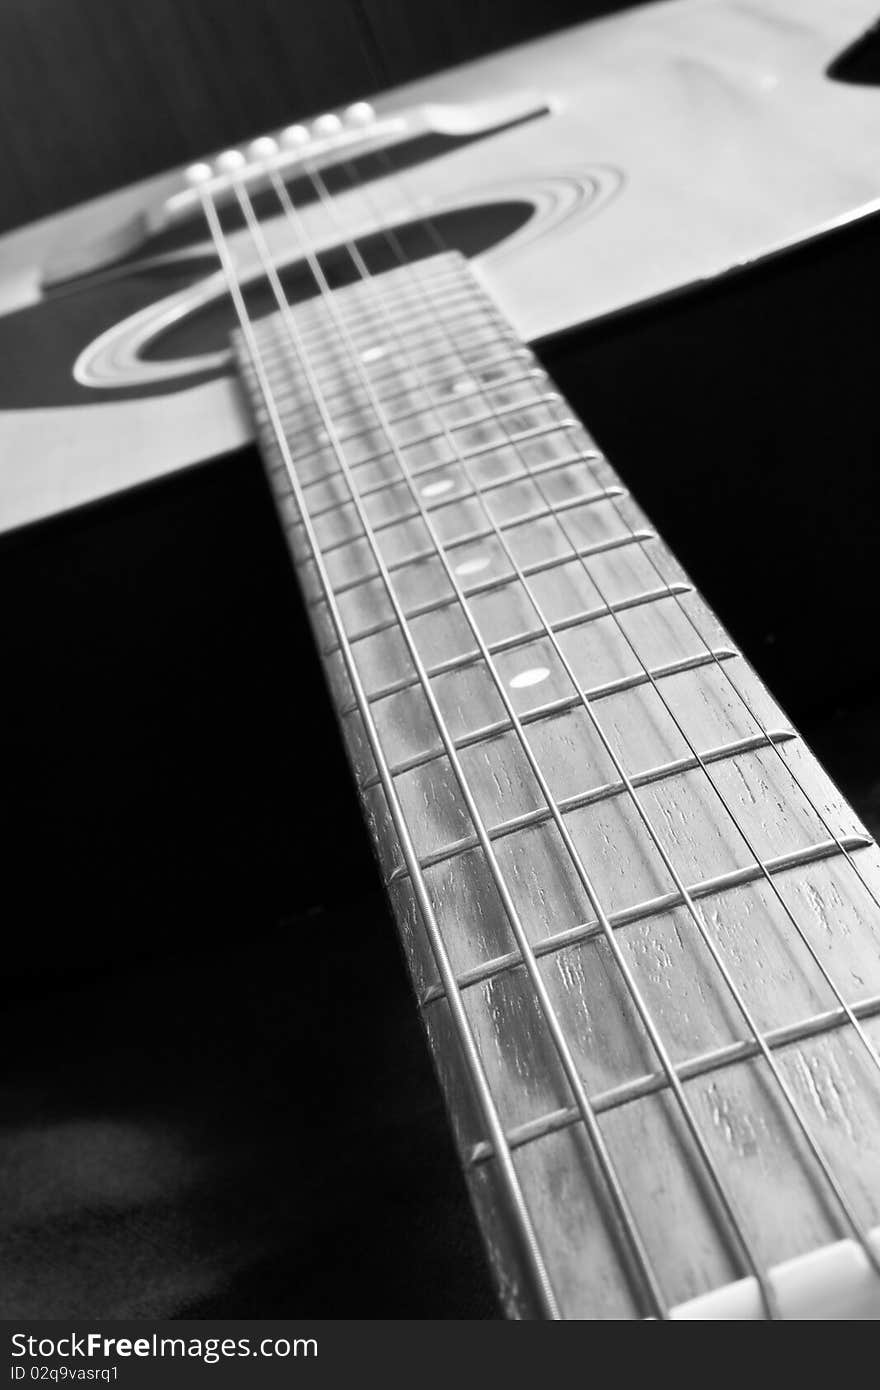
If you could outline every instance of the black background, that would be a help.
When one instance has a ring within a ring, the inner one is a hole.
[[[409,995],[257,458],[250,452],[7,539],[0,553],[6,669],[2,700],[6,976],[2,1012],[0,1314],[39,1316],[492,1316],[495,1308]],[[877,811],[875,548],[877,430],[873,330],[878,287],[876,223],[865,223],[727,283],[542,345],[543,357],[745,649],[869,818]],[[0,114],[9,139],[3,178],[8,226],[260,130],[591,12],[595,5],[446,5],[436,12],[400,3],[269,4],[13,0],[0,15]]]

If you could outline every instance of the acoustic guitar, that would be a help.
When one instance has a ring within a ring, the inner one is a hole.
[[[872,838],[718,620],[540,360],[560,334],[762,262],[876,211],[880,102],[872,89],[832,82],[827,66],[873,19],[871,4],[772,0],[748,7],[683,0],[583,27],[279,131],[5,237],[0,242],[0,522],[11,537],[257,441],[408,968],[491,1270],[506,1315],[531,1318],[872,1318],[880,1316],[880,858]]]

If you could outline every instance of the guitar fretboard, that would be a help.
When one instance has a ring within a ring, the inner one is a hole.
[[[745,1278],[752,1317],[781,1312],[790,1260],[841,1241],[869,1267],[872,1229],[880,1218],[880,860],[875,847],[529,351],[518,342],[460,256],[448,254],[357,284],[255,324],[253,350],[238,349],[279,511],[308,604],[474,1198],[509,1312],[580,1317],[656,1316]]]

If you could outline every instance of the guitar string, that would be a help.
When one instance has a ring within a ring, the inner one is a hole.
[[[749,717],[754,721],[787,773],[792,779],[844,859],[876,907],[880,911],[880,891],[872,886],[841,836],[830,823],[814,797],[800,779],[786,756],[785,750],[771,737],[768,727],[751,706],[746,695],[736,681],[728,663],[722,662],[694,618],[681,593],[673,587],[659,566],[651,547],[644,547],[644,553],[662,586],[676,606]],[[377,152],[391,178],[395,180],[409,207],[421,218],[438,252],[442,253],[450,249],[433,216],[423,211],[418,200],[411,192],[406,176],[393,165],[386,147],[382,146]],[[356,172],[350,157],[344,161],[349,180],[349,191],[357,191],[368,204],[371,200],[356,180]],[[596,452],[579,449],[579,454],[595,478]],[[372,210],[372,220],[377,229],[381,227],[389,238],[396,241],[396,233]],[[612,504],[622,523],[632,532],[632,528],[622,509],[622,503],[612,498]],[[507,325],[490,299],[490,312],[494,309],[498,323]],[[876,1065],[880,1066],[880,1057],[870,1043]],[[398,241],[398,258],[404,255]]]
[[[191,174],[225,277],[273,435],[282,458],[332,620],[349,682],[362,714],[365,731],[435,961],[445,989],[453,1027],[462,1050],[464,1064],[496,1158],[502,1186],[541,1314],[552,1321],[562,1316],[506,1137],[506,1132],[489,1085],[464,1001],[421,870],[418,858],[367,699],[287,442],[285,431],[244,298],[234,260],[225,237],[212,193],[203,184],[205,169],[196,165]]]
[[[809,1148],[814,1160],[852,1233],[863,1247],[872,1264],[880,1273],[880,1262],[868,1237],[802,1113],[797,1101],[759,1029],[717,950],[688,890],[679,876],[661,841],[644,809],[592,710],[584,699],[594,725],[615,765],[637,809],[642,820],[688,908],[690,914],[754,1037],[757,1044]],[[360,278],[366,283],[375,284],[358,249],[342,225],[322,177],[316,170],[309,168],[309,175],[325,209],[332,218],[354,263]],[[530,590],[499,528],[495,527],[496,535],[507,553],[508,558],[524,587],[526,593],[530,595],[546,633],[576,688],[577,684],[576,678],[550,626]],[[560,813],[553,803],[545,784],[542,789],[580,877],[589,893],[586,871],[568,834]],[[443,554],[439,539],[428,518],[428,513],[419,500],[407,476],[407,468],[401,457],[402,470],[411,490],[414,501],[428,527],[454,588],[458,587]],[[656,690],[656,683],[626,633],[617,614],[610,608],[600,586],[593,580],[601,599],[605,604]],[[270,178],[282,204],[289,216],[295,215],[291,200],[284,184],[274,171],[270,171]],[[489,668],[492,669],[491,659],[481,640],[476,624],[471,620],[463,594],[459,589],[458,596]],[[465,459],[460,454],[450,431],[446,427],[445,432],[450,446],[456,454],[465,474],[473,484]],[[761,864],[760,857],[754,852],[747,837],[728,806],[724,803],[726,811],[754,855],[757,864]],[[414,275],[413,280],[420,290],[428,308],[436,311],[437,305],[431,303],[425,288],[425,280]],[[687,738],[691,750],[711,785],[715,785],[701,756]],[[355,350],[349,345],[352,358],[360,374],[364,376]],[[441,317],[440,321],[451,348],[455,346]],[[500,694],[503,694],[503,685],[493,669],[493,675]],[[383,414],[380,402],[376,398],[375,409],[380,418]],[[529,756],[533,771],[539,773],[536,760]],[[329,288],[325,281],[321,286],[323,293],[328,294]],[[302,222],[296,230],[302,243]],[[398,249],[398,264],[406,264]],[[334,313],[332,295],[328,295],[328,301]],[[873,1054],[867,1039],[863,1038],[869,1053]],[[392,438],[390,428],[386,422],[385,427],[390,439]],[[591,578],[585,559],[581,557],[586,571]],[[852,1022],[859,1026],[853,1014],[849,1011]],[[764,871],[772,886],[772,880],[765,867]],[[527,740],[520,738],[527,750]],[[394,325],[387,323],[394,333]],[[799,930],[797,924],[792,917],[795,928]],[[315,265],[309,262],[314,273]],[[475,488],[478,497],[481,489]],[[669,710],[671,717],[675,719],[673,712]],[[682,737],[686,737],[679,726]],[[780,896],[781,905],[786,906]],[[370,199],[364,199],[370,206]],[[539,484],[538,489],[543,497]],[[381,308],[381,295],[379,301]]]
[[[627,788],[651,837],[684,897],[691,915],[705,943],[726,981],[792,1113],[816,1163],[851,1231],[861,1245],[876,1273],[880,1274],[880,1257],[837,1179],[836,1175],[821,1149],[776,1061],[729,976],[704,924],[682,882],[678,879],[666,854],[646,815],[642,813],[634,790],[627,783]],[[780,904],[838,1001],[875,1067],[880,1067],[880,1060],[861,1024],[827,972],[767,868],[731,809],[703,759],[660,690],[656,680],[630,638],[617,612],[607,599],[591,570],[588,557],[577,555],[577,547],[567,529],[564,516],[557,519],[561,529],[572,546],[584,570],[596,589],[602,602],[663,704],[706,778]],[[578,689],[574,672],[515,560],[500,529],[491,522],[517,576],[531,600],[548,637],[572,680]],[[357,246],[345,233],[320,173],[312,169],[312,180],[325,208],[343,234],[346,246],[363,279],[369,278],[369,271]],[[407,262],[395,233],[377,213],[373,199],[354,182],[352,166],[348,163],[349,191],[357,191],[370,211],[374,225],[384,227],[385,234],[395,249],[398,265],[405,266]],[[431,303],[421,279],[413,276],[413,281],[421,290],[427,310],[436,309]],[[544,503],[549,503],[540,483],[537,479],[534,484]],[[478,496],[481,490],[472,482],[466,462],[462,459],[464,470]],[[615,499],[610,500],[620,516],[620,506]],[[610,745],[603,736],[606,750],[614,756]],[[615,758],[618,774],[622,775],[622,768]],[[600,482],[595,470],[591,469],[595,482]],[[602,738],[602,730],[594,720],[595,727]],[[589,703],[585,698],[582,703],[588,708]],[[625,523],[632,535],[632,527]],[[641,545],[641,551],[649,548]]]
[[[429,514],[417,497],[407,465],[386,422],[386,435],[428,532],[432,534],[451,585],[458,597],[499,694],[594,910],[612,954],[622,974],[681,1111],[693,1143],[701,1159],[743,1265],[757,1281],[769,1317],[774,1315],[773,1293],[753,1254],[749,1241],[705,1141],[655,1023],[617,943],[603,907],[575,847],[546,779],[525,737],[519,717],[502,683],[470,610],[470,606],[444,554]],[[527,966],[561,1058],[571,1053],[545,990],[529,944],[462,769],[451,737],[435,714],[441,739],[459,782],[484,853]],[[235,179],[236,192],[288,328],[294,340],[298,330],[242,180]],[[377,566],[398,612],[403,637],[409,647],[427,695],[431,695],[429,679],[423,670],[402,609],[396,602],[391,584],[347,465],[341,457],[351,495],[375,555]],[[336,302],[314,252],[303,235],[300,220],[281,179],[269,175],[334,319],[339,323]],[[348,351],[380,420],[384,412],[356,353]],[[582,1118],[593,1115],[576,1068],[564,1065],[570,1081],[576,1079]],[[338,325],[341,336],[346,337],[344,325]]]
[[[556,517],[561,530],[575,551],[575,557],[598,593],[601,601],[635,657],[678,732],[684,740],[715,795],[753,858],[758,869],[832,993],[867,1054],[874,1069],[880,1072],[880,1054],[817,951],[776,881],[737,818],[714,776],[663,693],[657,680],[644,661],[626,630],[615,606],[611,605],[592,572],[589,556],[577,553],[577,547],[567,528],[564,514]],[[673,589],[658,567],[651,546],[641,545],[640,549],[648,558],[655,573],[661,580],[664,594],[675,599],[678,611],[686,615],[693,631],[699,635],[701,643],[712,656],[715,666],[721,670],[767,741],[768,747],[773,748],[788,774],[793,780],[839,852],[844,853],[879,908],[880,902],[843,846],[838,832],[834,831],[819,808],[795,775],[779,744],[757,718],[734,683],[727,664],[719,660],[717,653],[697,626],[681,593]],[[407,264],[403,248],[393,227],[389,227],[377,211],[373,199],[355,180],[355,173],[350,161],[345,161],[349,182],[349,191],[358,192],[367,207],[374,226],[382,229],[397,258],[399,267]],[[622,504],[618,497],[612,496],[608,498],[617,515],[631,535],[636,536],[632,526],[622,509]],[[584,450],[580,454],[598,487],[601,481],[596,471],[596,464]],[[534,487],[552,515],[553,507],[542,486],[540,477],[533,477]],[[351,244],[350,253],[359,257],[365,272],[366,266],[355,242]],[[499,326],[508,326],[496,310],[493,315]],[[511,440],[506,426],[502,422],[501,427],[516,450],[515,441]],[[559,429],[571,432],[567,422],[561,420]],[[440,237],[431,219],[435,245]],[[492,315],[495,307],[489,299],[489,311]],[[409,198],[412,209],[418,211],[414,200]],[[880,1257],[874,1262],[880,1274]],[[474,488],[478,496],[486,489]],[[564,400],[558,392],[556,397],[565,404]],[[324,183],[318,173],[316,182]],[[398,178],[398,184],[403,186],[403,178]]]
[[[300,345],[299,331],[244,183],[232,173],[230,181],[278,305],[297,360],[320,408],[325,428],[358,511],[361,526],[369,544],[447,756],[457,780],[491,874],[513,932],[563,1070],[589,1138],[610,1199],[613,1213],[629,1249],[629,1259],[624,1256],[624,1265],[635,1265],[638,1281],[653,1316],[664,1318],[668,1307],[622,1185],[553,1004],[525,928],[496,855],[490,837],[460,761],[458,750],[441,710],[375,538],[374,531],[364,511],[342,446],[337,441],[332,414],[327,410],[322,387]],[[331,293],[327,301],[336,306]]]

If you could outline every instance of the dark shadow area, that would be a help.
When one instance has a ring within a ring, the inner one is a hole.
[[[836,56],[827,68],[827,75],[834,80],[855,85],[874,86],[880,84],[880,19]]]
[[[0,581],[6,600],[2,710],[4,783],[3,1143],[0,1316],[492,1316],[495,1304],[438,1092],[290,568],[256,455],[250,451],[12,537],[0,549]]]

